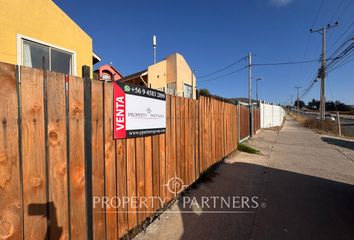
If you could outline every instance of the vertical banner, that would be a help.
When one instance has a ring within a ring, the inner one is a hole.
[[[129,138],[147,136],[157,134],[164,133],[166,129],[166,97],[165,93],[160,91],[135,85],[128,84],[117,81],[114,84],[114,139]]]

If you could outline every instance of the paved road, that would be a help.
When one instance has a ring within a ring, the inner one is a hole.
[[[199,200],[204,196],[210,197],[217,196],[226,198],[231,196],[259,196],[259,202],[262,206],[253,211],[246,211],[242,208],[240,213],[207,213],[208,209],[188,206],[181,201],[173,205],[171,209],[162,214],[160,219],[156,220],[148,227],[146,231],[139,234],[135,239],[282,239],[354,239],[354,143],[330,137],[317,134],[301,126],[289,118],[280,132],[272,130],[263,130],[253,139],[248,143],[261,150],[262,155],[252,155],[239,152],[220,166],[185,196],[194,197]],[[212,211],[226,210],[218,205]],[[181,210],[187,213],[177,213]]]

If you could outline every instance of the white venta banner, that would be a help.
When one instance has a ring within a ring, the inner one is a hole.
[[[114,83],[114,139],[118,139],[134,137],[138,137],[162,133],[165,132],[166,126],[166,96],[164,92],[139,86],[122,83],[118,81]]]

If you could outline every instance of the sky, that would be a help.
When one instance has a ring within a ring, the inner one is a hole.
[[[178,52],[184,56],[190,67],[196,71],[198,88],[206,88],[213,94],[228,98],[248,96],[248,69],[237,70],[247,65],[246,59],[219,73],[205,78],[200,77],[216,71],[252,53],[252,62],[255,64],[315,60],[319,59],[321,51],[321,34],[308,32],[310,28],[316,29],[328,24],[334,24],[337,20],[340,25],[327,31],[327,42],[328,56],[342,43],[354,34],[354,0],[204,0],[132,0],[128,1],[114,0],[95,1],[91,0],[53,0],[62,9],[92,38],[94,51],[102,58],[101,64],[111,63],[125,76],[147,68],[153,62],[152,49],[152,36],[157,35],[157,61],[162,60],[171,53]],[[289,104],[291,97],[296,98],[296,86],[301,86],[300,97],[309,83],[314,78],[320,63],[313,62],[303,64],[268,66],[253,66],[252,71],[253,96],[255,99],[255,78],[262,77],[259,83],[259,98],[268,102]],[[326,85],[326,100],[339,100],[348,104],[354,104],[354,61],[328,74]],[[306,102],[314,98],[319,99],[319,83],[315,83],[314,88],[302,99]],[[229,75],[230,71],[237,73]],[[350,26],[349,30],[343,34]]]

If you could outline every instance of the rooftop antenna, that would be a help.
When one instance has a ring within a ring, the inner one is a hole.
[[[156,35],[153,35],[152,43],[153,47],[153,62],[155,65],[156,61],[156,46],[157,44]]]

